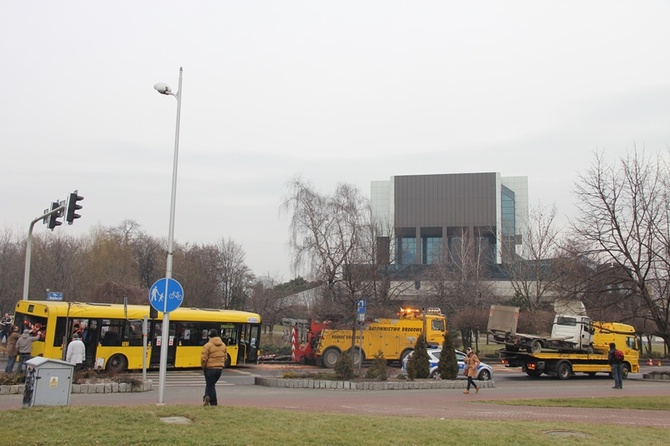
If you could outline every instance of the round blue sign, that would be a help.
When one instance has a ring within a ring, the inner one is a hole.
[[[184,294],[182,286],[175,280],[171,278],[170,279],[162,278],[155,282],[150,289],[149,294],[149,300],[152,307],[158,311],[168,313],[178,308],[181,304],[183,300]]]

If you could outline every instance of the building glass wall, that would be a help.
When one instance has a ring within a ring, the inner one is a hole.
[[[515,216],[516,212],[515,193],[507,187],[503,186],[501,188],[501,204],[502,214],[501,218],[502,226],[501,231],[503,243],[503,256],[505,257],[514,252],[516,241],[516,227],[515,229],[516,221]]]
[[[401,265],[407,265],[416,263],[416,237],[409,236],[399,237],[398,246],[398,256]]]
[[[437,264],[441,263],[442,259],[442,237],[436,236],[423,236],[422,239],[422,264]]]

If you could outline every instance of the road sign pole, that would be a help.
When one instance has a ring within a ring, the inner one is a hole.
[[[183,70],[180,66],[179,74],[178,91],[172,94],[169,89],[162,91],[158,89],[159,93],[173,95],[177,100],[177,108],[173,164],[170,215],[169,224],[168,245],[168,249],[166,265],[166,282],[172,278],[173,244],[174,240],[174,226],[176,203],[179,141],[181,106],[182,84],[182,76]],[[160,356],[159,377],[159,397],[158,404],[163,404],[164,400],[165,383],[167,362],[167,347],[166,343],[169,335],[169,316],[167,311],[163,312],[162,340]],[[167,310],[168,293],[167,292],[168,284],[166,283],[166,292],[164,302],[164,309]]]
[[[183,301],[184,295],[183,287],[175,280],[171,278],[164,278],[157,281],[151,286],[149,293],[149,301],[153,309],[163,313],[161,336],[160,337],[161,341],[160,346],[154,345],[155,348],[160,348],[159,388],[159,399],[158,404],[163,404],[166,374],[168,350],[170,346],[169,313],[179,307]]]
[[[168,287],[169,281],[165,280],[165,285],[162,326],[162,335],[160,351],[159,380],[159,397],[158,404],[164,404],[164,396],[166,376],[168,347],[169,329],[169,312],[167,311],[168,293]]]

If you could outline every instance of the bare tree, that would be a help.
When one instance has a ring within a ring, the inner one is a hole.
[[[158,239],[141,231],[135,238],[132,243],[133,257],[139,278],[139,286],[148,289],[152,286],[156,279],[162,277],[161,275],[165,268],[166,256],[164,255],[166,250],[163,243]]]
[[[13,313],[13,309],[16,302],[22,294],[25,254],[25,240],[17,236],[10,229],[6,229],[0,233],[0,310],[3,315],[7,312]]]
[[[670,248],[668,236],[669,221],[668,217],[669,205],[667,191],[670,184],[670,174],[667,157],[648,158],[636,150],[615,163],[607,164],[602,154],[596,154],[594,163],[586,173],[581,175],[575,191],[578,198],[579,215],[572,225],[574,231],[588,246],[590,254],[597,256],[600,264],[611,263],[616,266],[619,291],[628,298],[639,298],[645,303],[649,318],[656,324],[656,335],[664,339],[666,346],[670,345]]]
[[[482,234],[476,234],[470,230],[464,229],[460,236],[453,239],[450,246],[444,249],[441,261],[431,266],[426,276],[434,292],[429,304],[439,306],[449,317],[465,308],[485,308],[495,300],[494,292],[486,279],[490,266],[490,258],[480,242]]]
[[[220,288],[219,292],[220,302],[224,308],[240,309],[245,309],[246,302],[254,279],[253,275],[245,262],[245,254],[241,246],[230,239],[227,240],[221,239],[217,247],[219,251],[219,259],[217,273]]]
[[[221,254],[217,246],[200,244],[192,245],[187,244],[183,247],[179,245],[175,251],[175,278],[183,285],[185,296],[185,302],[189,306],[209,308],[218,308],[223,307],[221,299],[221,290],[219,276]]]
[[[284,302],[279,291],[276,286],[277,280],[268,275],[261,279],[257,278],[252,286],[248,302],[248,306],[249,310],[261,314],[263,325],[269,329],[272,333],[274,325],[281,321],[285,314],[286,309],[283,302]]]
[[[521,234],[524,240],[521,257],[512,255],[504,256],[508,260],[502,266],[503,271],[509,276],[511,285],[515,293],[515,302],[524,309],[532,312],[538,309],[550,293],[561,276],[561,272],[557,261],[559,242],[558,237],[559,233],[555,226],[556,210],[555,206],[548,207],[539,203],[531,209],[525,231]]]
[[[352,352],[356,336],[356,320],[357,302],[362,298],[367,298],[370,305],[377,296],[385,294],[376,292],[378,283],[375,279],[379,277],[375,260],[377,256],[375,252],[377,239],[374,227],[371,222],[371,212],[369,201],[361,195],[356,187],[340,183],[332,195],[322,195],[315,191],[311,185],[299,179],[290,182],[290,193],[281,207],[292,214],[290,227],[291,231],[290,246],[294,255],[294,269],[298,271],[304,268],[310,271],[315,278],[325,284],[323,307],[329,312],[338,307],[344,316],[343,321],[352,322]]]
[[[62,292],[64,300],[71,301],[80,300],[86,300],[87,294],[80,286],[86,275],[84,262],[81,261],[83,252],[82,245],[77,239],[62,232],[54,232],[33,237],[33,259],[31,263],[30,298],[35,299],[45,298],[45,292],[49,290]]]
[[[297,178],[290,185],[290,193],[282,207],[288,212],[292,212],[291,223],[290,246],[293,252],[293,266],[295,271],[308,270],[315,277],[327,284],[328,299],[345,303],[352,308],[358,296],[352,300],[351,291],[344,297],[341,292],[343,287],[354,287],[353,291],[361,291],[362,284],[356,284],[353,266],[363,262],[363,228],[368,225],[369,209],[366,201],[354,186],[340,184],[332,196],[321,195],[313,189],[311,185]]]

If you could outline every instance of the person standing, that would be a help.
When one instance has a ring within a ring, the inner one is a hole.
[[[208,333],[209,341],[203,347],[201,354],[201,365],[204,371],[204,375],[206,384],[205,393],[203,400],[205,406],[210,405],[214,406],[218,405],[217,395],[215,386],[221,375],[224,367],[227,356],[227,348],[221,339],[216,329],[211,329]]]
[[[3,317],[0,320],[0,341],[7,343],[10,335],[12,331],[12,319],[9,313],[5,313]]]
[[[32,345],[34,341],[39,339],[39,336],[30,336],[31,332],[29,329],[25,329],[22,335],[17,341],[17,347],[19,358],[19,372],[23,370],[26,362],[31,358]]]
[[[612,376],[614,380],[615,385],[612,387],[615,389],[622,389],[623,367],[623,358],[618,356],[624,356],[620,353],[617,353],[616,344],[612,342],[609,345],[610,348],[608,354],[608,363],[611,367],[612,372]]]
[[[73,333],[73,339],[68,345],[66,355],[66,360],[67,362],[75,365],[75,370],[80,370],[85,362],[86,358],[86,349],[84,344],[80,338],[78,333]]]
[[[9,335],[7,343],[7,362],[5,370],[5,373],[13,373],[13,369],[16,361],[16,357],[18,354],[17,342],[20,338],[18,326],[12,326],[12,333]]]
[[[474,386],[476,394],[477,392],[478,394],[479,388],[474,381],[473,378],[477,376],[477,371],[480,361],[477,355],[473,352],[471,348],[466,349],[466,357],[464,358],[465,368],[465,373],[467,377],[467,387],[464,393],[469,394],[470,387]]]

